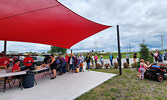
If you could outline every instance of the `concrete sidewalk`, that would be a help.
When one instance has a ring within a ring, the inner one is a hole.
[[[36,85],[32,88],[27,89],[23,89],[23,91],[19,90],[21,89],[17,87],[18,88],[7,89],[5,93],[4,94],[1,90],[0,95],[0,100],[71,100],[76,98],[86,92],[87,92],[92,89],[106,81],[111,78],[115,76],[115,74],[104,73],[100,72],[96,72],[90,71],[91,72],[86,71],[84,72],[76,73],[72,74],[68,73],[61,76],[59,76],[55,79],[54,80],[50,80],[49,77],[47,77],[43,79],[37,79],[38,85]]]

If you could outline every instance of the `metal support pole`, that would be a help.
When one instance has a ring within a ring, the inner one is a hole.
[[[4,52],[6,55],[7,45],[7,41],[4,41]]]
[[[120,43],[119,30],[119,25],[117,25],[117,37],[118,47],[118,51],[119,63],[119,75],[123,75],[122,74],[121,61],[121,57],[120,48]]]
[[[71,50],[71,54],[73,52],[72,48]]]

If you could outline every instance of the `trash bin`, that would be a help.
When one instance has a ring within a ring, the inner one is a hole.
[[[26,72],[28,73],[25,75],[24,74],[23,81],[23,87],[26,88],[30,88],[34,86],[34,73],[30,72]]]

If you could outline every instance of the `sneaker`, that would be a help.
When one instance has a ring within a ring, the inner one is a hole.
[[[55,79],[57,77],[55,76],[56,77],[52,77],[49,79]]]

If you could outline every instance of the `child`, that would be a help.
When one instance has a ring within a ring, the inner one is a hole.
[[[79,59],[79,68],[80,68],[79,70],[80,72],[84,72],[83,67],[83,61],[82,63],[81,59]]]
[[[151,65],[149,61],[146,61],[147,68],[151,67],[152,65],[152,63]]]

